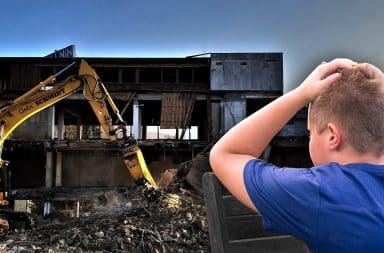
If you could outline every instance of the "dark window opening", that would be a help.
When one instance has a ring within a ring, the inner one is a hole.
[[[68,69],[58,76],[56,80],[59,81],[61,81],[69,77],[70,76],[78,75],[79,74],[78,71],[79,71],[77,67],[74,66]],[[50,68],[46,68],[47,70],[46,75],[47,75],[43,80],[50,76],[50,75],[55,74],[63,70],[66,66],[57,66],[59,67]],[[42,72],[44,69],[43,67]],[[53,70],[48,70],[51,69]],[[42,73],[41,76],[43,75]]]
[[[10,81],[11,69],[9,64],[0,64],[0,90],[6,90],[8,87]]]
[[[156,82],[160,83],[161,81],[161,68],[141,68],[140,71],[140,82],[145,83],[156,83]]]
[[[96,71],[99,76],[103,82],[118,82],[119,80],[119,69],[117,68],[109,68],[104,67],[100,68],[97,68]]]
[[[179,82],[182,83],[192,83],[192,68],[180,68],[179,71]]]
[[[246,115],[248,116],[257,111],[266,105],[273,101],[273,98],[260,98],[258,99],[247,99],[246,102]]]
[[[207,140],[209,132],[208,134],[209,129],[208,124],[207,118],[208,120],[207,109],[207,102],[205,101],[196,101],[193,110],[191,117],[190,126],[197,126],[197,131],[198,131],[197,135],[199,140]]]
[[[42,69],[41,67],[40,77],[41,81],[42,81],[46,79],[50,76],[54,74],[54,69],[51,67],[43,67]]]
[[[136,81],[136,68],[123,68],[122,71],[122,82],[131,83],[135,83]]]
[[[159,125],[160,123],[161,109],[161,101],[150,101],[146,100],[148,101],[141,101],[139,102],[143,105],[141,107],[142,111],[142,115],[141,113],[142,119],[142,125]]]
[[[208,68],[196,68],[194,71],[194,82],[197,83],[208,83],[210,80],[210,69]]]
[[[3,79],[9,79],[10,77],[10,75],[11,69],[9,64],[0,64],[0,78]]]
[[[163,82],[168,83],[176,83],[176,68],[163,68]]]

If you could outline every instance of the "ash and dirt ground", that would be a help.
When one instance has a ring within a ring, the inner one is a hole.
[[[34,217],[34,224],[31,230],[22,229],[11,231],[0,241],[0,252],[100,252],[116,252],[149,253],[155,252],[159,253],[168,252],[209,252],[208,225],[205,212],[204,201],[202,197],[189,190],[182,180],[177,180],[165,189],[157,191],[148,189],[144,187],[135,187],[121,191],[106,192],[103,197],[88,203],[81,203],[81,216],[77,218],[72,218],[56,212],[48,220],[38,216]]]

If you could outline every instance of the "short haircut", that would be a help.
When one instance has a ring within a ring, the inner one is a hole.
[[[319,96],[315,99],[311,105],[309,119],[314,123],[318,133],[322,133],[330,122],[336,124],[341,130],[345,141],[351,145],[358,153],[373,153],[377,156],[384,154],[384,75],[379,69],[372,65],[367,63],[356,64],[352,69],[344,69],[337,71],[342,75],[339,80],[325,88]]]

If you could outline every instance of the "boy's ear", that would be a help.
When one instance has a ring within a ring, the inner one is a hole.
[[[328,139],[329,149],[333,151],[334,151],[338,150],[341,146],[342,140],[342,135],[340,130],[336,125],[332,123],[328,123],[328,128],[329,132]]]

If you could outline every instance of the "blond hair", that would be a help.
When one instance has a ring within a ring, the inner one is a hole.
[[[343,134],[344,140],[360,153],[373,153],[378,156],[384,154],[384,75],[379,69],[372,65],[367,63],[356,64],[352,69],[345,69],[338,71],[341,75],[340,79],[326,88],[311,104],[309,119],[315,124],[318,133],[322,133],[327,127],[328,123],[332,122],[340,128]]]

